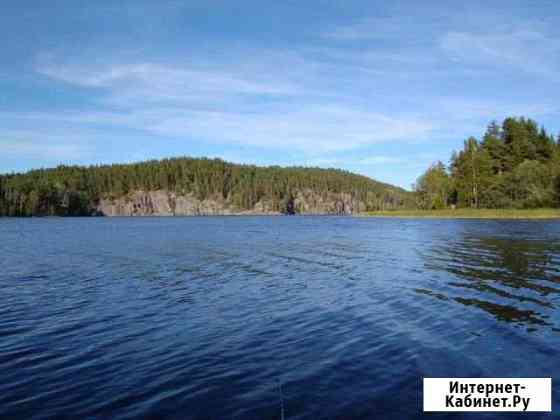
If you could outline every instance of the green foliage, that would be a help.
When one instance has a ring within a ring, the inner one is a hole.
[[[509,185],[511,193],[516,203],[523,207],[531,208],[540,207],[549,207],[553,205],[554,197],[554,184],[552,174],[552,168],[536,160],[525,160],[514,169],[511,178]]]
[[[414,218],[460,219],[556,219],[560,220],[560,209],[554,208],[520,209],[479,209],[469,208],[451,209],[446,209],[431,210],[417,209],[410,209],[366,212],[364,216],[385,217]]]
[[[481,142],[471,136],[465,143],[462,151],[453,152],[449,169],[451,187],[447,204],[470,208],[531,208],[560,206],[560,147],[557,141],[534,121],[523,118],[506,118],[500,127],[495,121],[490,124]],[[421,203],[425,193],[422,188],[416,190]],[[432,166],[420,179],[423,179],[434,170]]]
[[[460,206],[471,207],[480,207],[482,199],[486,190],[490,187],[492,168],[497,165],[493,164],[491,156],[487,149],[480,145],[475,138],[471,137],[464,143],[464,150],[455,155],[451,165],[453,178],[456,191],[456,201]]]
[[[169,190],[181,194],[191,194],[200,199],[221,198],[230,202],[241,210],[253,208],[257,202],[267,199],[275,210],[291,214],[294,210],[294,196],[298,191],[311,190],[319,194],[336,193],[348,193],[365,204],[366,210],[401,208],[411,203],[411,195],[404,190],[341,170],[297,167],[288,168],[230,164],[218,159],[195,159],[186,157],[122,165],[110,165],[83,167],[75,166],[62,166],[52,169],[33,170],[23,174],[0,175],[0,216],[32,216],[36,215],[57,216],[82,216],[94,214],[97,202],[103,198],[120,198],[133,191]]]
[[[438,162],[431,166],[417,181],[415,188],[418,197],[417,204],[419,208],[432,210],[435,209],[441,209],[447,207],[451,186],[451,181],[445,167],[442,162]]]

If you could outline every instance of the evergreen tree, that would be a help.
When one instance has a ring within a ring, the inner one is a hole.
[[[446,169],[442,162],[437,162],[430,167],[417,181],[415,187],[418,197],[418,207],[425,209],[441,209],[447,207],[448,203],[451,186],[450,179]]]
[[[79,216],[94,214],[96,204],[100,199],[127,197],[130,192],[163,190],[183,195],[191,195],[201,200],[210,199],[225,199],[241,210],[251,209],[260,201],[266,201],[275,210],[290,213],[294,211],[293,202],[296,192],[309,190],[321,195],[349,193],[356,202],[363,202],[367,210],[402,207],[413,204],[411,194],[401,189],[341,170],[297,167],[287,168],[231,164],[218,159],[196,159],[184,157],[124,165],[107,165],[86,167],[62,166],[52,169],[33,170],[23,174],[0,175],[0,216],[64,215]]]
[[[455,187],[457,190],[457,196],[458,204],[463,206],[476,208],[481,207],[481,198],[485,188],[489,185],[492,172],[492,160],[490,154],[478,142],[474,137],[470,137],[464,144],[464,148],[454,159],[451,164]]]
[[[452,153],[450,169],[450,185],[449,202],[462,207],[479,207],[492,208],[560,206],[560,144],[543,128],[539,128],[535,121],[523,118],[506,118],[501,126],[494,122],[490,123],[480,143],[473,136],[464,143],[463,150]],[[425,191],[418,189],[418,201],[424,206]]]

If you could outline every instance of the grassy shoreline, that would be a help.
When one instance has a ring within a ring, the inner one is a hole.
[[[412,218],[472,219],[560,219],[560,209],[543,208],[541,209],[464,209],[424,210],[403,210],[367,212],[360,214],[360,216],[369,217],[389,217]]]

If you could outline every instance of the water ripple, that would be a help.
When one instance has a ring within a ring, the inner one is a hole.
[[[156,219],[0,219],[2,263],[0,313],[0,418],[83,418],[279,419],[283,408],[286,419],[421,418],[421,378],[425,376],[456,377],[553,377],[553,382],[560,379],[557,351],[560,344],[560,225],[550,222],[455,221],[321,217],[268,218],[264,217],[202,218]],[[560,403],[560,397],[555,390],[553,405]]]

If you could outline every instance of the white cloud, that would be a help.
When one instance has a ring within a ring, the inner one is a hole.
[[[89,153],[84,147],[69,147],[67,138],[42,137],[42,132],[71,136],[100,150],[100,139],[108,133],[117,140],[122,132],[127,136],[121,148],[125,148],[136,133],[151,141],[182,140],[187,151],[190,144],[244,146],[237,149],[269,150],[268,156],[294,154],[301,155],[301,160],[324,166],[354,165],[371,166],[395,165],[411,167],[411,161],[399,156],[373,155],[347,161],[340,159],[341,152],[365,150],[373,144],[392,143],[453,141],[469,134],[479,134],[489,119],[521,114],[535,116],[559,112],[557,108],[543,102],[531,103],[530,94],[518,101],[485,95],[482,87],[470,90],[478,82],[464,79],[464,69],[476,70],[489,63],[500,71],[503,64],[530,70],[535,63],[552,75],[560,43],[543,28],[531,26],[484,26],[492,29],[484,33],[464,25],[446,26],[429,19],[418,20],[412,15],[365,19],[354,24],[334,27],[322,36],[321,43],[309,43],[287,51],[270,49],[199,51],[198,55],[136,60],[129,54],[103,61],[89,52],[79,59],[63,60],[59,56],[47,53],[38,55],[36,71],[50,80],[65,84],[64,89],[79,94],[81,111],[0,113],[3,135],[9,128],[38,127],[35,134],[20,138],[27,143],[19,148],[20,152],[73,156]],[[151,144],[144,144],[140,157],[154,152]],[[36,141],[36,152],[25,148]],[[480,86],[487,86],[493,79],[481,81]]]
[[[360,101],[360,91],[346,86],[349,78],[346,74],[341,83],[329,73],[331,63],[302,57],[296,53],[263,53],[266,59],[260,64],[232,62],[228,65],[194,62],[188,63],[123,63],[91,68],[81,65],[55,64],[51,56],[37,69],[42,75],[74,85],[97,90],[93,94],[99,111],[20,114],[16,118],[40,121],[42,125],[63,125],[77,129],[88,126],[133,129],[157,136],[193,142],[240,145],[278,150],[292,150],[312,155],[356,149],[382,143],[435,140],[445,132],[454,134],[459,120],[464,128],[470,120],[475,135],[480,119],[495,115],[495,111],[513,110],[512,106],[502,107],[497,103],[459,99],[450,96],[442,98],[432,97],[421,98],[423,109],[407,114],[383,110],[373,104]],[[370,60],[380,60],[384,57],[401,58],[401,54],[384,53],[378,57],[371,51],[364,54]],[[343,89],[329,89],[330,96],[314,93],[325,91],[324,86],[328,82]],[[371,157],[368,165],[390,163],[381,157]],[[336,50],[322,49],[313,52],[331,58]],[[534,110],[543,111],[545,105],[537,104]],[[340,59],[347,62],[347,56],[342,50]],[[526,115],[528,107],[518,107]]]
[[[531,73],[557,77],[560,54],[560,39],[546,33],[543,28],[533,28],[529,26],[510,26],[497,28],[487,32],[463,32],[453,31],[448,33],[441,39],[440,46],[452,58],[459,61],[476,64],[489,64],[499,67],[502,71],[507,72],[513,67]]]
[[[316,104],[289,109],[282,107],[264,112],[207,111],[177,108],[163,108],[153,107],[148,110],[140,109],[117,113],[106,112],[98,113],[34,113],[14,116],[22,123],[27,119],[36,123],[44,122],[50,124],[56,122],[78,128],[84,125],[97,125],[130,128],[161,136],[191,140],[201,140],[212,143],[235,144],[273,149],[291,149],[310,153],[348,150],[367,145],[396,141],[407,141],[427,136],[433,127],[425,121],[394,117],[368,112],[356,107],[315,105]],[[8,114],[2,113],[0,117],[6,118]]]
[[[323,33],[324,38],[342,41],[374,40],[377,39],[398,39],[400,42],[405,41],[409,41],[413,42],[417,41],[419,36],[428,36],[433,30],[438,28],[438,21],[433,21],[419,20],[417,15],[413,13],[405,14],[399,13],[391,16],[379,17],[370,17],[359,20],[350,24],[336,26]]]
[[[0,146],[3,157],[13,157],[24,156],[34,158],[44,159],[58,162],[63,161],[80,159],[89,154],[91,150],[86,146],[53,141],[52,139],[47,138],[39,139],[39,133],[32,131],[12,132],[11,136],[5,136],[16,140],[4,140],[0,141]]]
[[[280,109],[273,113],[195,112],[182,118],[169,118],[148,128],[152,131],[172,136],[189,134],[207,139],[215,139],[219,141],[228,141],[262,147],[284,148],[288,147],[309,152],[318,150],[327,151],[347,150],[366,145],[391,141],[404,141],[419,135],[426,135],[431,128],[429,124],[418,121],[410,121],[367,112],[356,108],[346,108],[342,106],[324,106],[310,105],[294,110]]]
[[[262,78],[244,77],[235,73],[190,67],[164,65],[147,62],[141,63],[120,64],[91,70],[78,66],[47,65],[38,67],[38,72],[48,77],[84,87],[104,88],[108,89],[119,98],[126,98],[130,100],[142,99],[143,101],[166,100],[173,100],[186,101],[201,98],[205,99],[218,98],[228,95],[293,95],[301,93],[301,89],[289,82],[267,81]]]
[[[334,48],[329,52],[332,56],[372,65],[383,63],[382,68],[391,69],[391,65],[400,63],[408,65],[400,70],[398,74],[405,74],[421,67],[433,66],[432,70],[439,69],[447,62],[450,66],[449,59],[464,65],[490,66],[501,72],[521,71],[557,79],[560,68],[560,39],[551,24],[546,24],[544,19],[537,21],[507,15],[469,11],[461,16],[454,11],[441,8],[430,12],[430,19],[406,11],[383,17],[366,18],[349,24],[336,26],[322,34],[325,39],[341,42],[345,45],[353,45],[351,41],[357,41],[361,48],[357,50],[342,50]],[[453,72],[465,71],[455,66]],[[377,47],[381,43],[384,47]]]
[[[388,116],[381,112],[368,110],[354,101],[348,101],[344,92],[326,93],[321,84],[333,81],[324,75],[325,66],[292,53],[276,55],[268,54],[266,64],[236,63],[226,66],[195,63],[162,65],[148,62],[111,65],[93,70],[80,66],[44,63],[37,69],[42,75],[79,86],[101,90],[97,94],[100,110],[93,112],[73,112],[54,114],[27,114],[29,118],[56,121],[74,124],[93,124],[132,128],[161,136],[214,143],[232,143],[240,145],[279,149],[288,148],[305,152],[347,150],[376,143],[414,139],[427,136],[433,128],[431,124],[420,119],[397,115]],[[275,69],[277,61],[283,61],[279,68]]]

